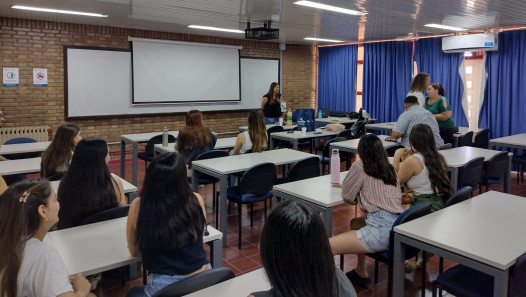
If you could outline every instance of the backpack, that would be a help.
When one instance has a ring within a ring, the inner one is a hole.
[[[315,131],[315,124],[314,109],[301,109],[296,111],[297,121],[297,127],[298,131],[301,131],[303,127],[307,127],[307,132]]]

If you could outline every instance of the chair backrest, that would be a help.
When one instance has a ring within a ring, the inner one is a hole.
[[[488,178],[495,179],[501,179],[504,177],[508,163],[509,158],[508,157],[508,152],[502,152],[493,156],[488,162],[487,169],[486,167],[487,176]]]
[[[281,126],[273,126],[267,129],[267,146],[270,147],[270,134],[272,133],[279,132],[283,132],[284,130],[285,129]],[[276,143],[276,140],[275,141]]]
[[[445,207],[447,207],[461,202],[466,200],[470,198],[473,190],[471,186],[464,186],[452,195],[446,202],[444,206]]]
[[[442,146],[438,148],[438,150],[442,150],[451,149],[452,147],[452,143],[447,143]]]
[[[524,281],[526,278],[526,253],[523,253],[517,260],[510,272],[509,288],[508,292],[509,292],[508,296],[513,297],[519,297],[523,296],[526,291],[526,282]]]
[[[206,152],[205,152],[198,155],[194,160],[194,161],[199,160],[211,159],[214,158],[225,157],[229,155],[228,152],[221,150],[214,150]],[[196,174],[197,178],[200,178],[207,175],[200,172],[196,171]]]
[[[236,276],[231,269],[226,267],[222,267],[220,268],[216,268],[202,272],[196,274],[182,280],[174,283],[162,289],[155,293],[152,297],[177,297],[187,295],[194,292],[211,286],[233,278]]]
[[[390,253],[394,252],[394,227],[421,217],[425,216],[431,212],[431,206],[432,206],[430,202],[423,202],[411,207],[400,214],[393,224],[390,235],[390,241],[389,243]],[[406,247],[406,251],[405,260],[414,256],[418,253],[419,249],[412,247]]]
[[[316,156],[311,156],[313,157],[308,157],[297,162],[293,165],[289,172],[288,179],[289,182],[301,180],[309,178],[316,177],[320,175],[320,159]]]
[[[331,154],[330,149],[330,144],[334,142],[344,141],[348,140],[346,138],[342,137],[336,137],[332,139],[331,139],[324,144],[322,151],[323,157],[330,157]]]
[[[464,146],[472,146],[473,144],[472,139],[473,141],[473,131],[469,131],[460,138],[458,145],[459,147]]]
[[[276,173],[276,166],[272,163],[262,163],[251,167],[245,171],[239,182],[240,194],[245,194],[249,193],[258,196],[268,193],[272,188],[277,178]]]
[[[488,148],[489,144],[489,129],[482,129],[478,131],[478,132],[475,136],[475,141],[474,139],[473,145],[474,147],[483,148]]]
[[[148,140],[145,150],[146,154],[150,156],[153,156],[154,154],[154,145],[157,144],[162,144],[162,136],[164,135],[160,134],[162,135],[157,135],[153,137]],[[177,140],[176,139],[173,135],[169,134],[168,135],[168,142],[171,143],[175,142]]]
[[[28,153],[24,153],[10,154],[7,159],[13,160],[30,158],[39,157],[41,156],[42,152],[30,152]],[[27,137],[17,137],[8,140],[3,144],[6,145],[17,144],[28,143],[34,143],[38,141],[34,139]]]
[[[336,137],[343,137],[347,139],[354,138],[354,137],[350,129],[346,129],[342,131],[337,134]]]
[[[35,139],[27,137],[17,137],[8,140],[3,144],[5,145],[14,144],[29,143],[33,143],[37,142]]]
[[[94,214],[81,221],[82,222],[78,225],[85,225],[100,222],[118,218],[125,217],[128,215],[129,207],[129,205],[122,205],[124,206],[119,206],[105,210],[102,211]]]
[[[386,152],[388,156],[389,157],[393,157],[395,152],[397,152],[395,151],[401,148],[405,148],[404,147],[403,145],[396,145],[388,148],[386,148]]]
[[[460,180],[458,184],[461,187],[468,185],[474,188],[480,184],[481,176],[483,168],[484,161],[484,157],[479,157],[474,159],[473,159],[465,164],[462,168],[460,175]]]

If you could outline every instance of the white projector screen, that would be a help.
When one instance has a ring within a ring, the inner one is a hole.
[[[129,38],[132,42],[133,98],[133,104],[172,103],[203,102],[240,101],[240,66],[239,51],[240,47],[214,44],[210,44],[134,38]]]

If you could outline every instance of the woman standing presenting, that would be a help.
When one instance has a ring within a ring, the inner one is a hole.
[[[451,107],[448,101],[445,96],[445,91],[442,85],[438,83],[435,83],[428,86],[427,91],[427,95],[425,102],[425,109],[429,111],[434,114],[439,126],[440,135],[444,141],[444,144],[453,142],[453,137],[455,125],[454,119],[451,117],[452,115]]]
[[[281,94],[279,93],[280,87],[277,82],[272,82],[270,86],[269,91],[263,96],[261,106],[264,112],[265,120],[265,124],[274,124],[279,122],[279,118],[282,116],[281,109],[280,98],[281,100]]]
[[[429,74],[425,73],[421,72],[423,73],[418,73],[414,78],[411,83],[409,91],[406,97],[410,96],[414,96],[418,98],[418,102],[420,106],[424,107],[425,103],[425,101],[424,92],[430,83],[430,78]]]

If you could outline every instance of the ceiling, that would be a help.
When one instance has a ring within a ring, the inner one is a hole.
[[[262,27],[265,20],[272,20],[272,28],[280,28],[280,38],[271,42],[295,44],[314,44],[315,42],[303,40],[304,37],[313,37],[342,40],[346,42],[361,42],[407,38],[413,36],[419,37],[442,34],[452,32],[447,30],[424,27],[423,24],[434,23],[461,27],[471,31],[521,26],[526,24],[524,13],[526,9],[526,1],[498,0],[342,0],[314,0],[321,3],[369,13],[361,16],[354,16],[295,5],[292,0],[52,0],[0,0],[0,16],[28,19],[141,29],[243,39],[245,34],[226,33],[187,28],[188,25],[199,25],[244,30],[250,20],[252,28]],[[99,18],[17,10],[9,8],[14,4],[100,13],[110,15],[106,18]]]

